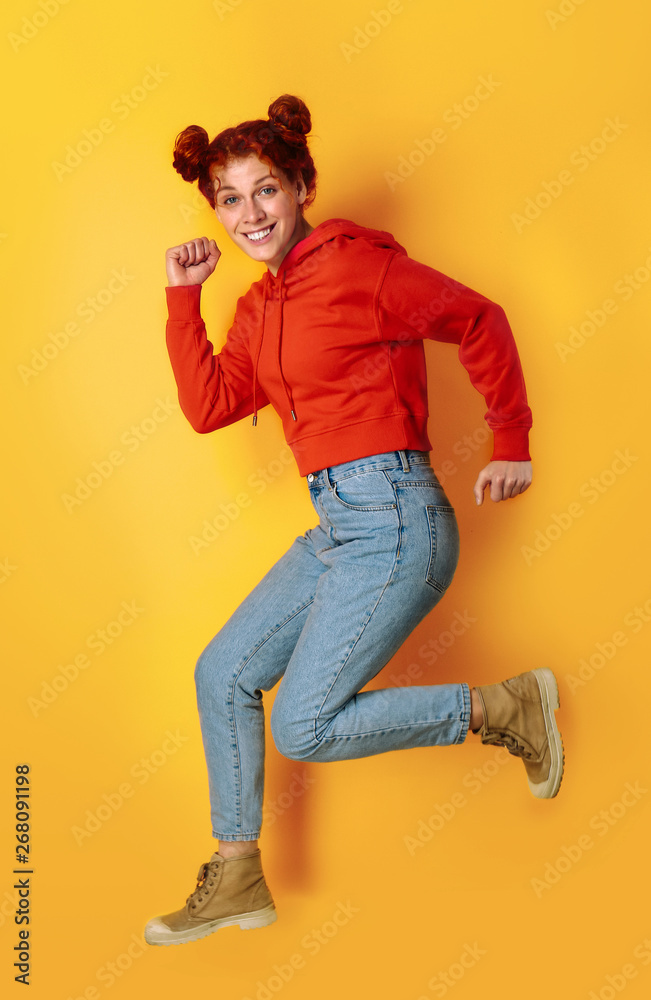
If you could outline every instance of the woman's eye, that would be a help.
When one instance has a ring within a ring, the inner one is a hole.
[[[224,200],[222,204],[227,205],[236,200],[236,196],[230,196],[225,199]]]
[[[273,186],[269,186],[262,189],[262,193],[268,192],[272,193],[272,194],[276,192],[276,190]]]

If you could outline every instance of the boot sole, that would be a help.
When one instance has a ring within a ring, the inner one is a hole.
[[[244,930],[264,927],[276,921],[277,915],[274,903],[262,909],[219,919],[182,931],[173,931],[156,918],[148,923],[144,932],[145,941],[151,945],[169,945],[180,944],[199,940],[226,926],[236,925]]]
[[[560,788],[564,769],[564,749],[562,739],[556,722],[554,713],[560,706],[560,701],[557,681],[552,671],[547,668],[537,668],[532,671],[537,681],[540,692],[546,730],[550,751],[550,768],[548,777],[544,782],[536,783],[529,781],[529,787],[535,797],[543,799],[552,798],[556,796]]]

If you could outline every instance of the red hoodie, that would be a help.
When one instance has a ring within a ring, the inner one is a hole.
[[[286,254],[275,277],[268,270],[237,303],[234,321],[221,352],[214,354],[200,312],[201,285],[167,287],[167,345],[178,388],[181,408],[195,430],[206,433],[253,414],[270,402],[278,413],[301,475],[333,465],[388,451],[407,449],[430,451],[424,338],[458,344],[460,360],[488,405],[486,420],[494,434],[493,460],[529,460],[528,437],[531,419],[522,372],[511,329],[500,306],[428,266],[412,260],[390,234],[338,219],[323,222]]]

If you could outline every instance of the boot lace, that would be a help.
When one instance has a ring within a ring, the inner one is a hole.
[[[506,747],[508,753],[523,759],[530,759],[534,756],[531,750],[525,745],[519,742],[513,734],[506,732],[495,731],[488,734],[481,740],[485,744],[489,744]]]
[[[197,884],[195,888],[187,898],[185,903],[189,903],[191,908],[194,910],[202,898],[208,898],[210,888],[214,885],[214,880],[210,878],[213,873],[209,863],[203,863],[200,868],[197,877]]]

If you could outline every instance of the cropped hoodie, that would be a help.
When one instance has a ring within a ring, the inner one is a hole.
[[[275,277],[268,271],[238,300],[234,320],[221,350],[215,354],[200,313],[201,285],[166,287],[169,316],[165,335],[183,412],[195,430],[206,433],[252,415],[255,425],[260,410],[270,403],[282,419],[285,436],[302,475],[333,465],[387,451],[409,449],[430,451],[424,339],[458,344],[460,361],[487,404],[486,420],[494,435],[493,460],[529,460],[528,436],[531,420],[522,371],[512,332],[502,308],[460,283],[411,258],[390,234],[337,218],[323,222],[286,254]]]

